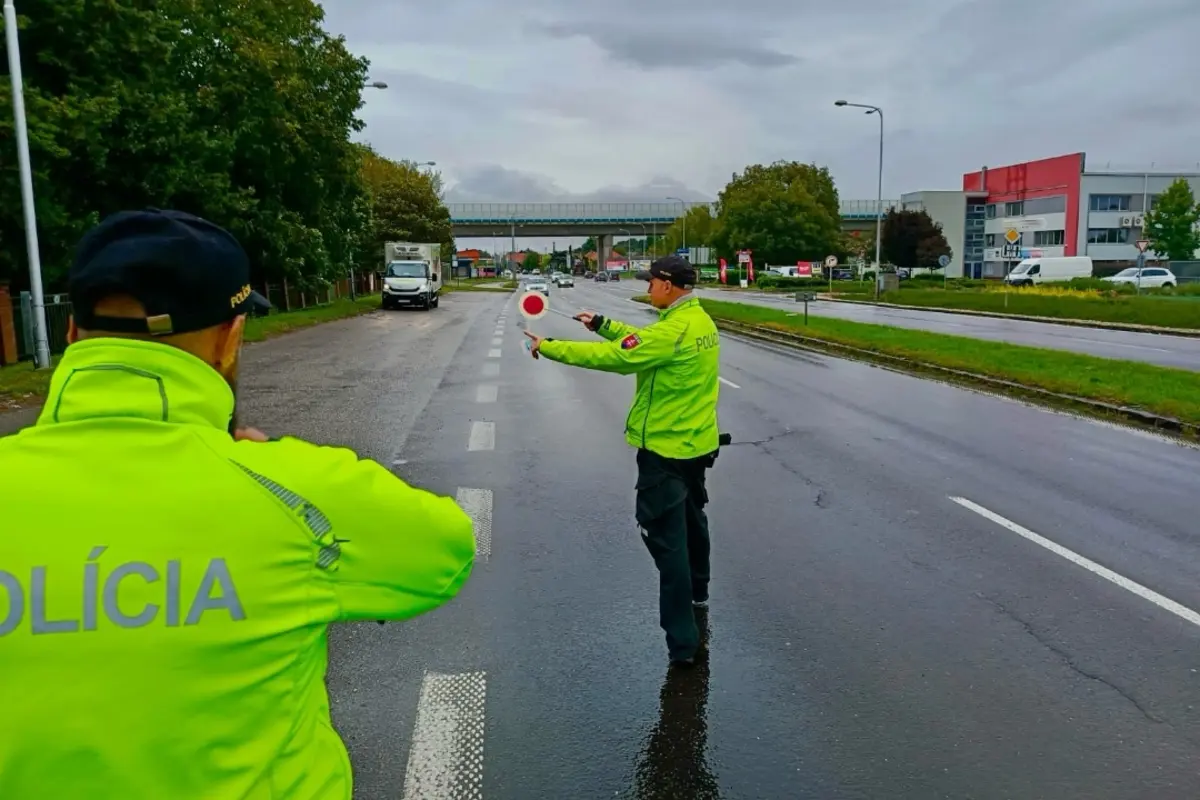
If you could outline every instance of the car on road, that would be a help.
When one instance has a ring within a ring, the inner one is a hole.
[[[608,274],[604,272],[597,272],[594,277],[594,282],[608,282],[609,278]]]
[[[1108,282],[1116,284],[1139,285],[1143,288],[1169,288],[1178,285],[1178,280],[1170,269],[1161,267],[1145,267],[1141,269],[1135,267],[1125,269],[1112,276],[1102,279]]]
[[[615,282],[620,281],[620,271],[612,271],[609,275],[609,280]]]
[[[550,293],[549,284],[543,280],[535,280],[529,282],[526,287],[526,291],[538,291],[549,297]]]
[[[574,288],[574,278],[572,275],[562,274],[558,274],[553,281],[554,285],[559,288],[569,287]]]

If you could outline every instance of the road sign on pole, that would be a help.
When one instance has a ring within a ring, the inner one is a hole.
[[[944,269],[950,264],[951,258],[947,255],[944,254],[939,257],[937,262],[939,266]]]
[[[1009,244],[1016,245],[1020,240],[1021,234],[1016,228],[1008,228],[1005,233],[1005,239]]]
[[[1144,239],[1136,241],[1136,246],[1140,254],[1147,252],[1150,242]]]
[[[528,319],[533,320],[542,318],[548,310],[548,301],[539,291],[528,291],[522,295],[519,301],[519,309],[522,315]]]
[[[829,268],[837,267],[838,262],[838,257],[835,255],[828,255],[824,261],[825,266]]]

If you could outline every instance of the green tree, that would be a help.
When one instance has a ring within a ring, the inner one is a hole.
[[[677,219],[668,227],[655,246],[659,256],[674,252],[684,245],[684,220],[686,220],[686,240],[689,247],[712,245],[716,226],[716,219],[709,204],[690,207],[683,218]]]
[[[819,260],[838,251],[841,244],[840,211],[837,193],[827,168],[793,162],[778,162],[769,166],[753,165],[734,177],[720,194],[713,243],[720,255],[732,260],[737,250],[750,249],[756,262],[778,264],[804,260]]]
[[[392,161],[381,156],[368,147],[360,146],[361,174],[371,200],[369,245],[360,262],[362,269],[377,271],[382,263],[384,244],[389,241],[415,241],[441,244],[444,259],[455,252],[449,210],[438,196],[435,183],[429,174],[410,163]]]
[[[888,211],[883,224],[881,253],[884,261],[902,268],[938,269],[937,259],[942,255],[951,255],[951,250],[939,225],[923,210],[893,210]]]
[[[578,249],[577,252],[581,254],[589,252],[597,252],[597,243],[594,237],[589,236]]]
[[[348,137],[362,126],[356,117],[367,65],[322,29],[323,12],[313,0],[244,0],[233,5],[190,0],[108,0],[23,0],[20,19],[35,190],[44,269],[49,287],[59,283],[78,235],[97,220],[117,210],[151,205],[192,211],[233,230],[251,255],[256,279],[291,278],[297,285],[320,284],[339,273],[368,242],[369,207],[360,176],[360,158]],[[25,272],[20,203],[11,201],[0,207],[0,275]],[[18,199],[14,147],[0,151],[0,193]],[[12,142],[10,90],[0,91],[0,139]]]
[[[523,262],[523,267],[528,270],[540,269],[541,263],[541,253],[530,250],[526,252]]]
[[[1196,227],[1200,217],[1200,209],[1190,185],[1186,179],[1180,178],[1173,182],[1158,198],[1153,208],[1145,214],[1144,235],[1150,243],[1150,249],[1172,261],[1182,261],[1194,259],[1196,250],[1200,250],[1200,230]]]

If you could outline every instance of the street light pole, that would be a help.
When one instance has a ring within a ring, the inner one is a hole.
[[[881,270],[881,250],[883,213],[882,198],[882,189],[884,146],[884,118],[883,111],[880,107],[866,104],[850,103],[844,100],[837,100],[834,105],[840,107],[852,107],[866,109],[866,114],[877,114],[880,123],[877,198],[877,218],[875,252],[876,277],[875,282],[875,299],[879,298],[879,290]]]
[[[626,233],[627,237],[626,244],[626,253],[627,269],[632,269],[631,246],[632,248],[631,241],[632,236],[631,232],[623,228],[617,228],[617,231]]]
[[[4,14],[9,66],[12,88],[14,121],[17,143],[19,172],[26,238],[27,255],[35,334],[35,364],[38,369],[50,368],[50,356],[36,219],[26,117],[23,94],[23,81],[20,59],[16,11],[13,0],[4,0]]]
[[[349,297],[352,303],[357,301],[356,280],[356,272],[352,262],[348,269],[348,277]],[[383,90],[388,88],[387,83],[380,81],[370,81],[369,79],[363,83],[362,88],[371,88]]]
[[[667,197],[666,199],[679,202],[681,206],[682,232],[682,248],[687,251],[686,228],[686,206],[685,202],[682,198],[674,197]]]
[[[646,225],[643,223],[638,223],[643,231],[643,246],[642,259],[647,261],[647,249],[649,244],[649,240],[647,234]]]

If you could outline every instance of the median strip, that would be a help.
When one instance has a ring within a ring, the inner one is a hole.
[[[783,310],[701,298],[701,303],[722,329],[797,347],[829,351],[846,357],[875,361],[912,373],[934,373],[954,382],[981,384],[1000,392],[1057,406],[1068,406],[1106,417],[1121,416],[1145,425],[1200,437],[1200,373],[1146,364],[1002,343],[984,342],[972,338],[814,316],[808,322]]]

